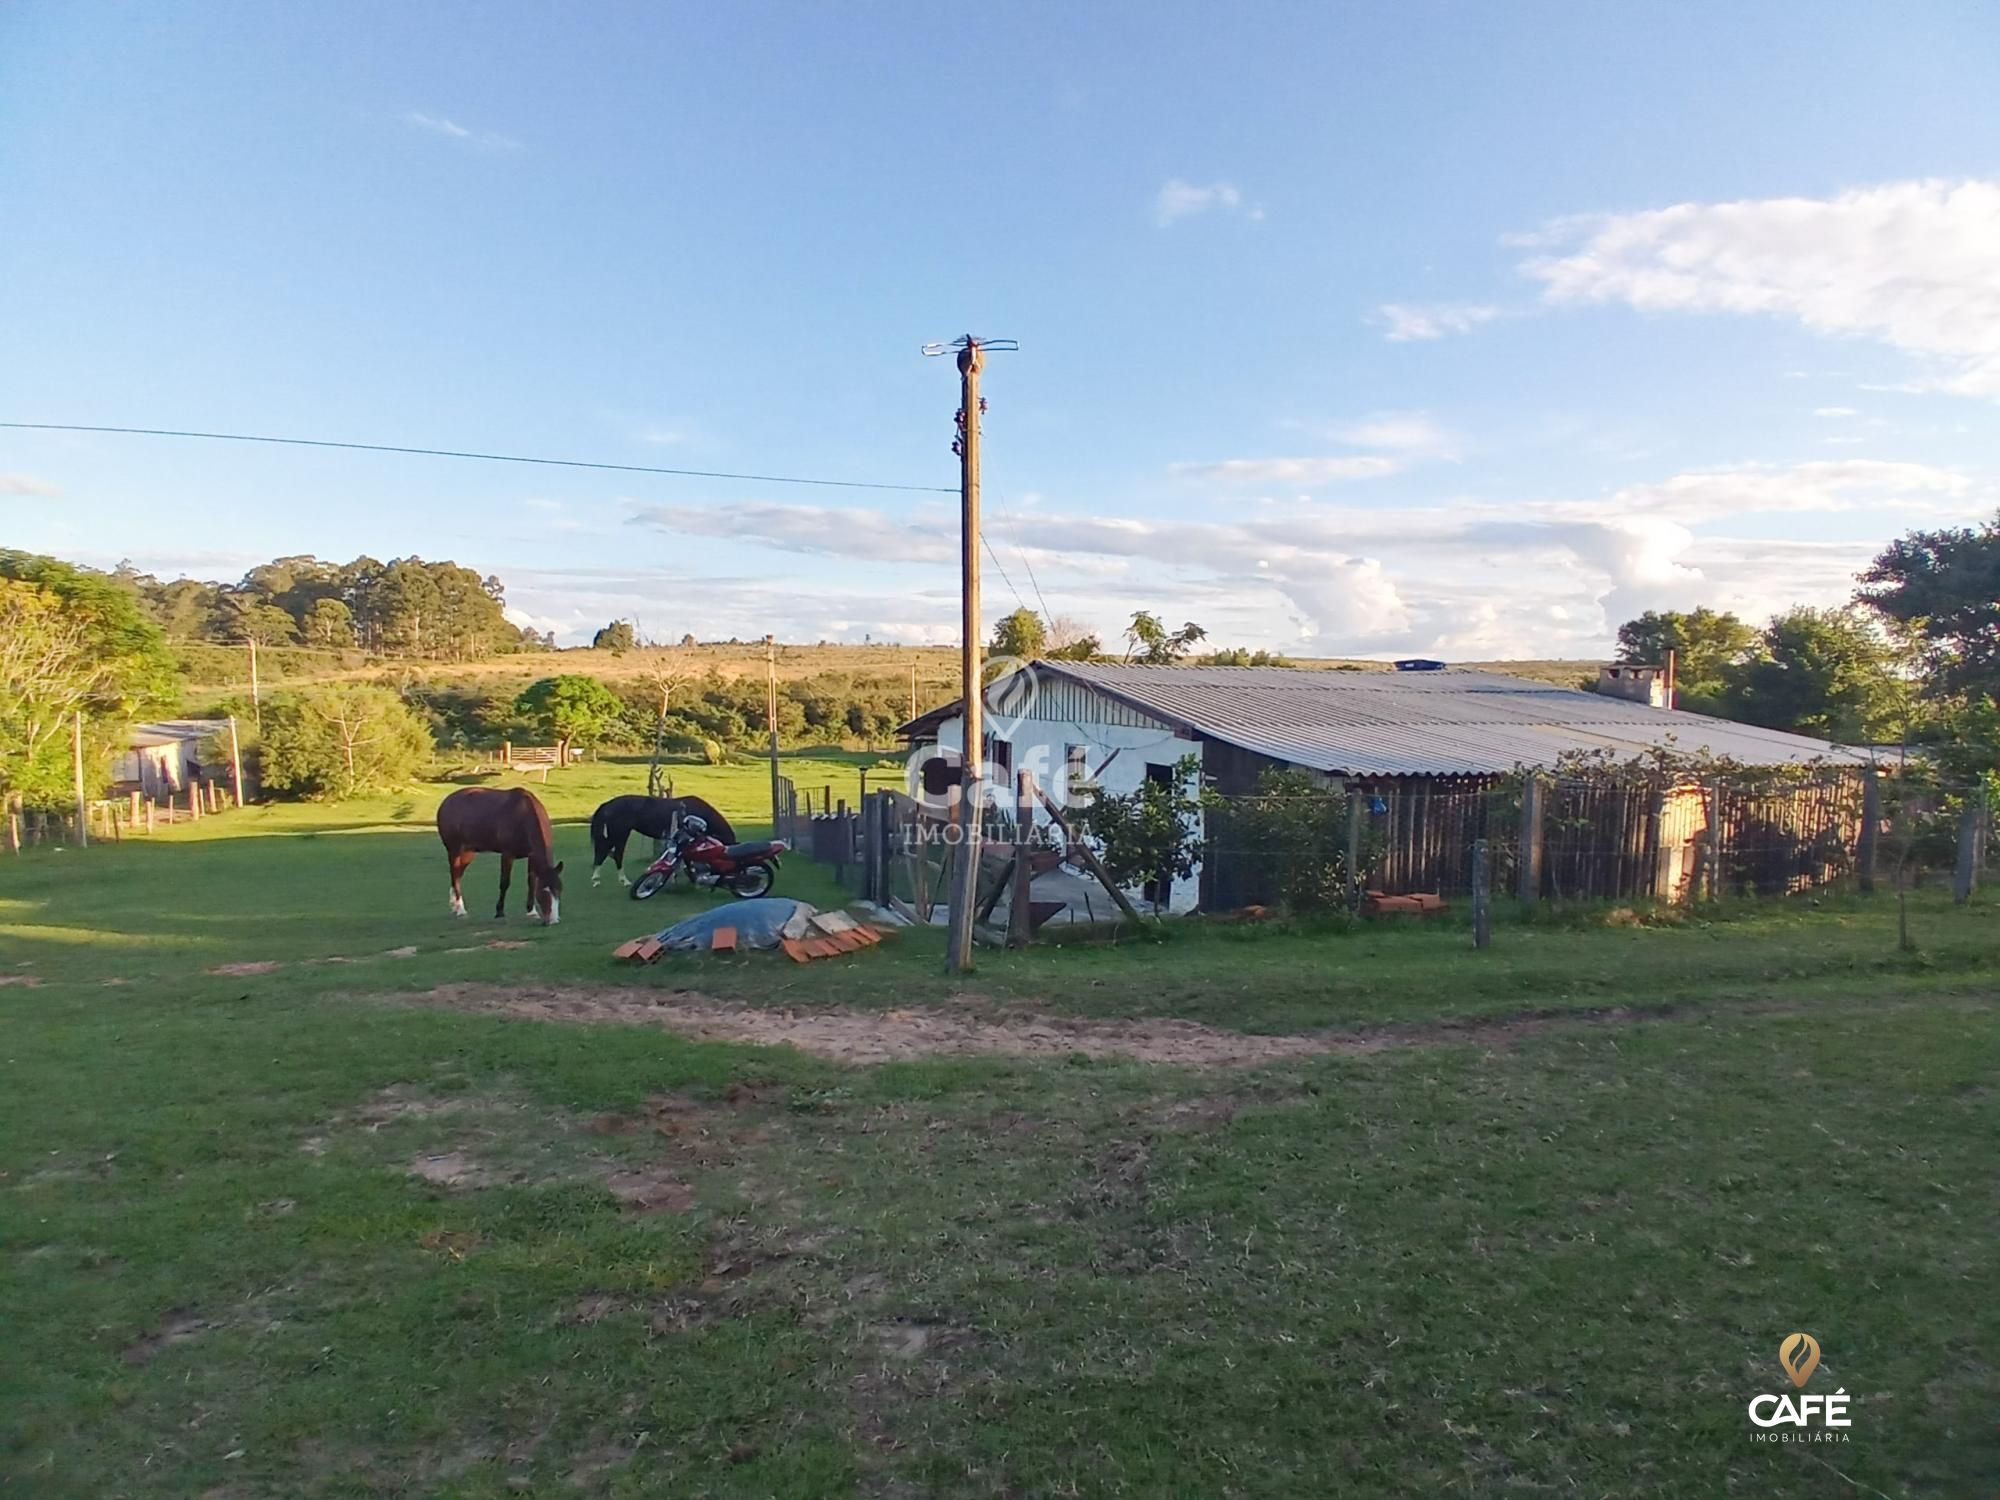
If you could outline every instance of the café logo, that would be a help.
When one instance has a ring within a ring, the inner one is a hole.
[[[1830,1394],[1807,1393],[1804,1389],[1820,1364],[1822,1347],[1813,1335],[1797,1331],[1787,1336],[1778,1347],[1779,1365],[1799,1394],[1768,1393],[1755,1396],[1747,1407],[1749,1419],[1757,1429],[1752,1440],[1766,1442],[1797,1443],[1847,1442],[1852,1423],[1846,1412],[1850,1397],[1843,1387]]]

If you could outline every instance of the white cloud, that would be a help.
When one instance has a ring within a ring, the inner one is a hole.
[[[1170,471],[1179,476],[1214,481],[1228,485],[1287,486],[1343,482],[1382,477],[1398,472],[1404,466],[1400,460],[1384,455],[1364,455],[1225,460],[1202,463],[1173,464]]]
[[[1242,213],[1254,220],[1261,220],[1265,215],[1260,205],[1246,205],[1239,188],[1223,180],[1203,187],[1175,178],[1163,185],[1155,198],[1155,220],[1163,229],[1185,218],[1212,212]]]
[[[22,473],[0,473],[0,495],[9,495],[51,497],[61,494],[60,486]]]
[[[879,561],[942,563],[958,559],[957,525],[954,517],[949,527],[864,508],[840,508],[770,502],[749,502],[723,506],[656,505],[641,508],[630,518],[633,524],[684,535],[750,540],[785,551]]]
[[[1288,488],[1380,478],[1400,472],[1422,461],[1457,459],[1463,440],[1423,412],[1385,411],[1356,420],[1319,426],[1290,421],[1281,425],[1305,428],[1328,440],[1365,452],[1301,457],[1241,458],[1170,465],[1170,470],[1176,477],[1233,486]]]
[[[1554,305],[1620,302],[1643,311],[1723,312],[1788,317],[1824,335],[1875,338],[1925,361],[1932,369],[1916,386],[2000,399],[2000,182],[1927,180],[1856,189],[1825,199],[1781,198],[1708,204],[1686,203],[1658,210],[1563,220],[1551,225],[1536,240],[1568,251],[1529,259],[1522,267]]]
[[[1462,440],[1459,435],[1442,427],[1425,412],[1391,412],[1376,413],[1358,421],[1334,426],[1328,434],[1336,440],[1356,447],[1389,451],[1417,459],[1457,459],[1462,449]]]
[[[445,117],[411,110],[402,116],[404,122],[413,127],[472,148],[494,151],[518,150],[520,142],[510,137],[494,132],[475,131]]]
[[[1616,624],[1644,609],[1712,604],[1758,620],[1791,603],[1834,604],[1850,596],[1853,576],[1903,526],[1949,524],[1993,506],[1993,488],[1952,470],[1920,464],[1844,458],[1785,466],[1754,464],[1676,474],[1595,496],[1488,502],[1441,500],[1392,508],[1298,500],[1244,503],[1195,518],[1072,513],[1048,498],[1032,510],[995,511],[989,537],[1019,587],[1028,587],[1014,559],[1025,550],[1050,609],[1082,617],[1110,640],[1137,607],[1200,620],[1222,642],[1335,652],[1459,658],[1589,656],[1607,650]],[[554,620],[585,596],[579,627],[637,615],[651,632],[756,635],[773,628],[792,638],[955,640],[957,515],[945,506],[918,505],[895,511],[760,502],[726,507],[651,506],[633,519],[678,538],[658,575],[637,567],[505,575],[513,603]],[[702,537],[833,561],[826,567],[759,566],[751,578],[718,582],[703,593],[722,613],[685,625],[659,612],[684,597],[689,560],[702,557]],[[989,614],[1015,605],[996,568],[988,573]],[[1812,517],[1843,517],[1841,540],[1793,540],[1815,534]],[[1349,425],[1355,433],[1409,417],[1381,413]],[[1419,447],[1415,427],[1372,434]]]
[[[1831,513],[1876,510],[1962,511],[1973,487],[1967,477],[1957,471],[1924,464],[1861,459],[1815,461],[1789,466],[1746,464],[1673,476],[1668,480],[1623,488],[1600,504],[1585,502],[1578,508],[1615,516],[1649,513],[1693,524],[1750,514]]]
[[[1414,305],[1392,303],[1379,306],[1370,320],[1385,329],[1385,337],[1392,342],[1434,340],[1453,334],[1464,334],[1503,315],[1500,307],[1480,304],[1448,304]]]
[[[1860,415],[1858,410],[1850,407],[1838,406],[1814,408],[1812,415],[1817,418],[1828,419],[1841,419],[1854,417]]]

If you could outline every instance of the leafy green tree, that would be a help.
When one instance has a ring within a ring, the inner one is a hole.
[[[1192,622],[1185,623],[1179,630],[1169,632],[1156,615],[1144,610],[1135,612],[1125,632],[1127,663],[1136,660],[1145,664],[1172,664],[1183,659],[1207,634],[1204,628]]]
[[[274,697],[264,708],[260,760],[260,777],[265,788],[282,795],[307,798],[340,798],[410,780],[431,757],[434,747],[430,730],[397,694],[382,687],[338,683]]]
[[[315,600],[305,612],[301,625],[301,636],[311,645],[328,648],[341,648],[354,646],[356,638],[353,616],[349,606],[337,598],[325,597]]]
[[[133,589],[111,575],[79,567],[45,556],[0,548],[0,577],[36,586],[51,597],[63,620],[80,634],[86,656],[95,666],[92,684],[82,706],[87,717],[121,720],[167,708],[176,696],[178,668],[158,626],[151,620]]]
[[[1863,743],[1896,739],[1908,723],[1911,693],[1907,679],[1898,671],[1898,653],[1876,624],[1853,609],[1816,609],[1799,606],[1775,618],[1762,634],[1756,656],[1725,668],[1720,704],[1729,717],[1837,741]]]
[[[72,716],[82,710],[103,683],[107,665],[93,654],[81,623],[69,615],[55,595],[37,585],[0,577],[0,801],[16,795],[33,804],[60,803],[70,777],[69,745]]]
[[[1209,855],[1246,903],[1280,904],[1293,914],[1343,910],[1347,902],[1347,798],[1353,794],[1309,770],[1273,767],[1262,772],[1252,793],[1236,795],[1205,794]],[[1358,852],[1364,876],[1379,835],[1371,828]]]
[[[297,640],[297,625],[292,616],[284,610],[267,602],[259,595],[243,591],[227,591],[222,594],[218,632],[221,638],[233,642],[254,642],[259,645],[289,644]]]
[[[592,642],[593,649],[606,650],[619,655],[636,648],[638,643],[632,622],[623,620],[616,620],[595,632]]]
[[[1265,649],[1251,650],[1247,648],[1237,647],[1220,649],[1204,658],[1205,664],[1217,666],[1269,667],[1289,667],[1294,665],[1283,656]]]
[[[1189,756],[1176,764],[1170,782],[1148,780],[1130,794],[1116,795],[1097,791],[1067,814],[1080,833],[1091,842],[1111,879],[1122,887],[1187,878],[1199,866],[1202,802],[1186,788],[1199,771],[1199,759]]]
[[[1028,661],[1044,655],[1049,633],[1040,616],[1023,605],[997,622],[989,649],[993,654]]]
[[[1722,693],[1726,669],[1749,658],[1757,646],[1757,631],[1734,614],[1701,607],[1691,611],[1648,611],[1620,626],[1617,634],[1619,663],[1663,665],[1670,650],[1675,656],[1676,689],[1681,695],[1709,699]]]
[[[1915,633],[1931,675],[1928,687],[1937,696],[1978,695],[2000,704],[2000,517],[1973,527],[1913,532],[1891,543],[1860,576],[1863,586],[1856,597],[1885,621]]]
[[[595,744],[611,732],[620,720],[623,704],[598,678],[577,674],[568,674],[538,681],[522,692],[515,702],[516,713],[556,739],[561,760],[567,763],[572,746]]]
[[[1050,620],[1043,654],[1046,659],[1089,661],[1102,654],[1102,643],[1099,636],[1088,631],[1081,623],[1070,617],[1059,615]]]

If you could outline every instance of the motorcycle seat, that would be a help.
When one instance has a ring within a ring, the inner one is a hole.
[[[741,859],[770,854],[773,850],[773,840],[744,842],[726,846],[724,853],[732,859]]]

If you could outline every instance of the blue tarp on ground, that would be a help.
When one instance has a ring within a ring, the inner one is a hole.
[[[739,948],[776,948],[782,938],[802,936],[818,909],[807,903],[790,898],[762,897],[719,905],[658,932],[657,939],[668,950],[708,949],[715,929],[734,926]]]

